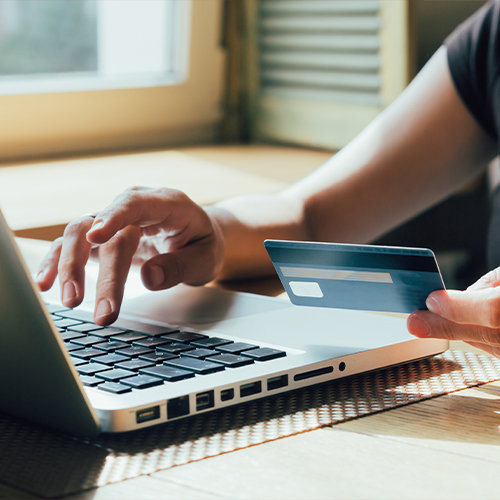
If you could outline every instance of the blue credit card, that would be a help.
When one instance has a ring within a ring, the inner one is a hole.
[[[430,250],[421,248],[397,247],[274,240],[266,240],[264,244],[286,291],[292,303],[297,305],[398,313],[411,313],[416,310],[426,309],[425,300],[431,292],[445,288],[434,253]]]

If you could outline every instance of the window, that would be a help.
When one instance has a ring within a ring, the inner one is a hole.
[[[213,141],[219,126],[224,75],[224,52],[221,46],[222,0],[0,0],[0,161],[48,155],[171,146],[176,144]]]
[[[81,90],[175,84],[185,77],[189,23],[189,2],[178,0],[43,0],[3,0],[0,4],[0,94],[16,94],[34,92]]]

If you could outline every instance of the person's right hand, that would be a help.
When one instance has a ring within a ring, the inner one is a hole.
[[[98,255],[100,266],[96,294],[95,323],[102,325],[111,323],[117,319],[123,297],[125,284],[131,264],[141,265],[141,277],[144,284],[150,290],[166,289],[180,283],[191,285],[202,285],[215,278],[222,265],[224,257],[224,243],[221,228],[203,209],[182,192],[170,189],[154,189],[134,187],[121,194],[106,208],[95,216],[84,216],[70,223],[65,229],[64,236],[55,240],[40,266],[36,280],[41,290],[45,291],[51,288],[59,274],[63,305],[72,308],[78,306],[84,298],[85,266],[92,253]]]

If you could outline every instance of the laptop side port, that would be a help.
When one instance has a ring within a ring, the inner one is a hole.
[[[167,401],[167,419],[171,419],[188,415],[190,413],[189,404],[189,397],[188,395],[176,398]]]
[[[257,382],[253,382],[246,384],[240,386],[240,397],[247,397],[256,394],[260,393],[262,390],[262,386],[261,381],[255,381]]]
[[[284,375],[273,377],[267,379],[267,390],[269,391],[278,389],[284,387],[288,386],[288,376],[289,375],[285,374]]]
[[[141,423],[157,419],[161,418],[160,417],[160,406],[156,406],[154,407],[138,410],[136,413],[136,421],[137,423]]]
[[[232,400],[234,397],[234,389],[232,388],[230,389],[226,389],[221,391],[220,396],[221,401],[225,401]]]
[[[298,381],[307,379],[319,376],[333,372],[333,367],[331,366],[327,366],[329,367],[326,367],[310,371],[297,374],[294,377],[294,381]]]
[[[200,411],[215,407],[214,406],[214,392],[213,390],[205,392],[196,395],[196,411]]]

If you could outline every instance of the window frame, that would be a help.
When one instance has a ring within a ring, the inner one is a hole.
[[[189,20],[189,29],[184,38],[184,49],[188,57],[181,58],[188,63],[182,66],[182,61],[175,61],[176,68],[182,76],[177,82],[167,85],[64,92],[0,95],[0,162],[39,157],[121,150],[162,147],[197,142],[212,142],[216,136],[221,116],[221,105],[224,75],[224,51],[220,44],[220,37],[222,17],[222,0],[184,1],[184,14]]]

